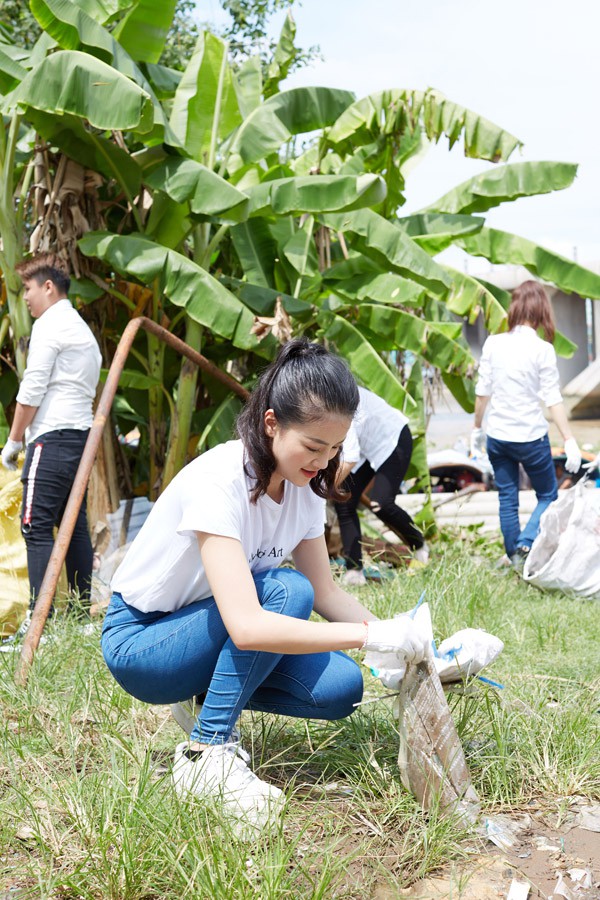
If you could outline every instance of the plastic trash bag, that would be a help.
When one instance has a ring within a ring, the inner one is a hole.
[[[558,590],[580,596],[600,599],[600,489],[587,487],[585,481],[579,481],[575,486],[560,493],[558,498],[543,513],[540,524],[540,531],[526,559],[523,571],[523,579],[541,588]]]
[[[454,682],[475,675],[497,658],[503,649],[504,645],[500,639],[480,629],[468,628],[459,631],[450,637],[441,642],[437,650],[434,660],[435,667],[442,683]]]
[[[503,650],[504,644],[500,639],[480,629],[468,628],[460,630],[436,646],[433,636],[432,622],[428,603],[420,602],[412,611],[406,614],[411,616],[431,648],[432,661],[442,684],[456,682],[477,674],[486,666],[495,660]],[[383,685],[391,690],[398,690],[406,672],[406,665],[403,656],[394,659],[393,654],[370,651],[364,657],[364,664],[371,669],[372,673],[382,681]]]

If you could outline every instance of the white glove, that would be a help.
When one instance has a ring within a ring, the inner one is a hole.
[[[399,657],[406,663],[418,663],[424,659],[426,652],[426,640],[424,636],[410,617],[405,614],[392,619],[369,621],[367,625],[367,638],[362,648],[368,651],[376,651],[395,655],[395,661],[400,662]]]
[[[17,469],[17,457],[22,448],[22,441],[15,441],[8,438],[2,451],[1,458],[2,464],[6,469],[14,471]]]
[[[576,441],[574,438],[570,438],[565,441],[564,448],[567,458],[565,464],[566,471],[572,473],[577,473],[581,466],[582,459],[580,450]]]
[[[486,435],[482,428],[474,427],[471,433],[470,444],[470,455],[473,457],[486,453]]]
[[[591,461],[584,464],[583,468],[587,470],[600,469],[600,452],[592,461]]]

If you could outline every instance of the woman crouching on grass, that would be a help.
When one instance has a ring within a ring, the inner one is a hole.
[[[297,717],[337,720],[350,715],[363,694],[360,667],[342,651],[354,648],[389,650],[417,662],[425,655],[424,642],[408,616],[381,622],[332,580],[324,536],[324,498],[342,499],[335,487],[343,442],[358,404],[358,390],[346,363],[320,346],[301,339],[288,342],[261,376],[236,424],[240,439],[217,446],[186,466],[161,495],[114,577],[102,638],[103,655],[112,674],[125,691],[146,703],[171,704],[204,694],[197,719],[191,718],[189,740],[176,747],[173,777],[178,794],[218,798],[225,813],[256,828],[271,822],[284,802],[281,790],[260,780],[247,766],[248,756],[240,747],[235,725],[243,708]],[[326,622],[308,621],[313,608]],[[291,553],[296,569],[281,567]],[[175,716],[181,723],[182,705]]]

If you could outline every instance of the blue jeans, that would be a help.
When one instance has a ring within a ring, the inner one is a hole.
[[[545,510],[558,496],[555,470],[550,449],[549,439],[547,434],[541,438],[527,442],[513,442],[500,440],[487,436],[487,449],[499,494],[499,503],[500,525],[507,555],[512,556],[520,545],[530,547],[538,534],[541,515]],[[525,528],[521,530],[518,511],[519,505],[519,462],[523,465],[535,491],[538,502]]]
[[[239,650],[228,635],[213,597],[198,601],[172,612],[141,612],[125,603],[120,594],[113,594],[105,619],[102,636],[102,649],[108,668],[124,690],[142,701],[157,704],[170,704],[207,692],[191,739],[214,744],[227,742],[242,709],[246,709],[306,718],[337,719],[349,716],[362,697],[363,683],[359,665],[340,651],[289,655],[268,652]],[[305,620],[311,616],[314,590],[307,578],[293,570],[279,567],[253,576],[262,609]]]

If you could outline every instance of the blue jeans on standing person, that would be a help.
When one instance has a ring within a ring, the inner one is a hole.
[[[493,468],[495,481],[499,494],[499,503],[500,525],[507,555],[511,558],[519,546],[530,548],[539,531],[540,521],[543,512],[558,497],[556,475],[547,434],[538,439],[526,442],[513,442],[501,440],[488,436],[487,441],[488,455]],[[538,502],[525,528],[521,530],[519,519],[519,463],[521,463],[530,480],[537,497]]]
[[[189,699],[198,694],[207,693],[190,739],[209,744],[221,744],[228,740],[242,710],[246,709],[292,716],[333,720],[349,716],[362,697],[363,683],[359,666],[347,655],[339,651],[288,655],[269,652],[238,649],[228,635],[213,597],[197,601],[172,612],[142,612],[127,604],[118,593],[114,593],[107,611],[102,634],[102,649],[108,668],[124,690],[145,703],[168,704]],[[253,576],[262,609],[303,620],[309,619],[313,605],[313,589],[307,578],[294,570],[279,567]]]

